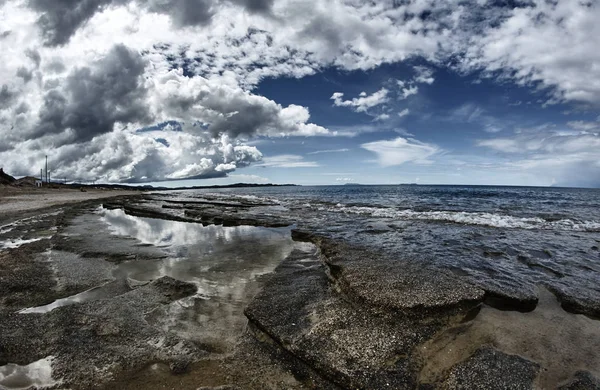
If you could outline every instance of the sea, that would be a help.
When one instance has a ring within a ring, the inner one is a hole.
[[[537,187],[412,185],[377,186],[347,185],[343,186],[304,186],[219,189],[173,192],[167,196],[179,199],[203,198],[261,202],[269,206],[256,208],[254,213],[289,219],[294,223],[293,227],[310,231],[386,254],[399,260],[409,260],[444,269],[466,278],[490,291],[496,289],[499,293],[511,290],[517,294],[534,294],[538,286],[546,286],[588,299],[600,299],[600,189]]]

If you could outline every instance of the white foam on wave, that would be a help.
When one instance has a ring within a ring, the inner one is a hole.
[[[54,386],[60,383],[52,378],[52,364],[54,357],[50,356],[45,358],[24,366],[14,364],[10,364],[0,367],[0,388],[13,389],[28,389],[33,387],[40,388],[44,388]]]
[[[214,197],[215,199],[230,200],[244,201],[262,203],[280,204],[280,202],[276,199],[268,197],[264,197],[253,195],[234,194],[218,193],[206,193],[205,196],[210,197]]]
[[[539,217],[525,218],[482,212],[427,211],[421,212],[410,210],[400,210],[365,207],[345,207],[338,205],[333,211],[355,214],[386,218],[391,218],[407,220],[420,220],[450,222],[462,224],[488,226],[493,227],[508,228],[558,230],[593,232],[600,232],[600,222],[594,221],[577,221],[569,219],[564,219],[553,221],[548,221]]]

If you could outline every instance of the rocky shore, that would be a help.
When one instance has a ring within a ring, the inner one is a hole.
[[[574,284],[543,282],[532,287],[478,281],[435,263],[404,255],[381,247],[359,244],[335,232],[336,226],[323,230],[293,210],[279,210],[275,205],[256,200],[226,200],[208,197],[191,201],[173,199],[163,194],[128,196],[105,201],[102,209],[98,200],[51,208],[22,218],[12,215],[0,219],[0,360],[0,387],[98,388],[309,389],[600,389],[600,348],[599,301],[594,291]],[[166,276],[144,281],[118,276],[120,268],[130,262],[162,262],[166,255],[161,248],[124,235],[116,235],[99,226],[98,210],[118,210],[133,218],[147,218],[194,225],[249,226],[273,229],[289,229],[294,245],[272,273],[256,276],[260,289],[242,310],[249,324],[225,353],[214,346],[164,329],[153,318],[181,300],[199,294],[196,284]],[[40,361],[51,362],[51,376],[41,383],[27,375],[27,366]],[[373,236],[388,234],[390,226],[371,225],[365,229]]]

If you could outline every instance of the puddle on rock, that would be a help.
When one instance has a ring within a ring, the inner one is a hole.
[[[257,277],[271,272],[293,249],[294,245],[288,228],[274,229],[245,226],[228,227],[198,224],[129,216],[119,209],[103,211],[103,219],[114,234],[133,237],[142,243],[161,247],[168,254],[168,258],[142,261],[130,261],[120,264],[115,272],[116,278],[127,278],[131,281],[145,281],[167,276],[196,284],[198,290],[197,294],[158,309],[148,315],[148,321],[165,330],[175,333],[182,337],[203,344],[210,352],[227,353],[247,324],[243,310],[261,286]]]
[[[14,364],[10,364],[0,367],[0,389],[28,389],[34,387],[38,388],[54,386],[59,383],[52,379],[52,367],[53,356],[45,358],[27,365],[22,366]]]
[[[65,306],[73,304],[95,300],[104,298],[111,295],[103,286],[99,286],[75,295],[60,299],[56,300],[49,304],[41,306],[24,309],[17,313],[23,314],[44,313],[49,312],[59,307]]]
[[[165,253],[164,258],[125,261],[117,265],[112,273],[116,281],[40,307],[24,309],[21,313],[44,313],[61,306],[105,298],[111,294],[107,289],[114,288],[115,282],[133,287],[166,276],[195,284],[198,290],[197,294],[165,306],[148,314],[148,321],[160,328],[201,344],[210,352],[225,353],[231,349],[247,323],[243,311],[260,287],[259,277],[270,272],[299,245],[292,240],[289,228],[267,228],[244,226],[226,227],[130,216],[119,209],[99,211],[99,219],[104,222],[111,235],[132,238],[128,246],[151,245],[158,248]],[[98,220],[89,219],[89,223],[98,224]],[[102,234],[95,225],[96,234]]]
[[[544,288],[538,290],[539,303],[535,310],[528,313],[498,310],[485,305],[472,321],[444,331],[422,346],[417,352],[425,363],[420,373],[420,380],[425,383],[431,383],[441,380],[452,366],[470,356],[482,345],[490,345],[505,353],[524,357],[541,365],[541,372],[537,382],[540,389],[553,388],[572,377],[576,371],[586,370],[599,377],[600,371],[600,322],[581,315],[572,314],[564,311],[553,294]]]

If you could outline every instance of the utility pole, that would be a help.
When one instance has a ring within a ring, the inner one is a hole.
[[[48,157],[47,155],[45,156],[46,160],[45,166],[46,172],[46,183],[48,183]]]

